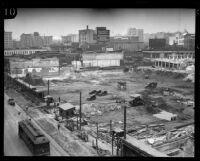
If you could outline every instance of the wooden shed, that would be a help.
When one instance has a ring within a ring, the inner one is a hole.
[[[63,117],[61,118],[68,118],[74,116],[75,106],[70,103],[66,103],[59,105],[58,109],[59,107],[59,115]]]

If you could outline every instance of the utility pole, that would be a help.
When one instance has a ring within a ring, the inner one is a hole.
[[[78,129],[78,112],[77,114],[77,131]]]
[[[48,96],[49,94],[49,79],[48,81]]]
[[[123,107],[124,105],[124,139],[126,139],[126,105],[124,103]]]
[[[30,73],[28,79],[29,87],[30,89],[30,81],[31,77],[30,79]]]
[[[113,155],[113,135],[112,124],[112,120],[110,120],[110,131],[112,139],[111,138],[112,144],[112,157]]]
[[[80,131],[81,129],[81,116],[82,118],[81,111],[81,103],[82,105],[81,100],[81,94],[82,94],[80,90],[80,113],[79,111],[80,119]]]
[[[60,75],[60,63],[58,67],[59,69],[59,77]]]
[[[18,76],[17,73],[17,67],[15,68],[16,70],[16,80]]]
[[[96,143],[97,155],[98,153],[98,123],[96,123],[97,129],[96,139]]]

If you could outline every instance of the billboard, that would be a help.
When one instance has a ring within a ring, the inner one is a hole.
[[[97,27],[97,38],[98,42],[105,42],[109,41],[110,35],[110,30],[106,30],[106,28],[104,27]]]
[[[149,39],[149,48],[152,49],[164,49],[166,45],[166,39]]]

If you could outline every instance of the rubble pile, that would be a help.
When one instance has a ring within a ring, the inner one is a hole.
[[[165,131],[167,130],[160,132],[162,133],[158,133],[152,137],[148,139],[147,138],[147,143],[153,146],[153,147],[157,147],[164,144],[180,140],[181,139],[189,137],[190,134],[191,136],[191,132],[192,134],[194,130],[192,126],[188,126],[178,129],[174,129],[170,131]]]
[[[184,71],[172,70],[165,69],[161,68],[158,69],[145,67],[146,68],[142,67],[144,68],[141,67],[137,69],[139,70],[143,70],[141,71],[145,74],[148,74],[149,76],[151,75],[155,75],[153,74],[169,78],[178,79],[182,79],[186,81],[188,80],[192,82],[194,82],[194,66],[188,66]]]
[[[191,73],[187,75],[184,79],[186,81],[192,81],[190,82],[194,83],[195,73]]]
[[[133,129],[129,129],[128,132],[129,135],[138,138],[136,139],[141,139],[150,138],[159,133],[163,132],[164,129],[165,131],[164,124],[153,124],[151,125],[141,125]]]
[[[109,104],[102,104],[92,103],[90,104],[83,104],[82,107],[82,111],[84,115],[85,113],[86,117],[88,117],[97,115],[101,116],[103,113],[112,111],[119,110],[121,109],[121,105],[115,104],[117,103]],[[75,107],[77,111],[79,110],[79,106],[75,106]]]

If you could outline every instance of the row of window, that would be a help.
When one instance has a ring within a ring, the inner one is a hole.
[[[181,55],[177,56],[169,56],[168,58],[174,59],[172,58],[176,59],[180,59],[189,58],[193,58],[195,57],[191,55],[179,56]]]
[[[38,51],[32,50],[28,51],[30,50],[26,50],[22,51],[24,50],[20,51],[14,50],[12,51],[4,51],[4,56],[18,55],[25,55],[34,54],[36,52]]]

